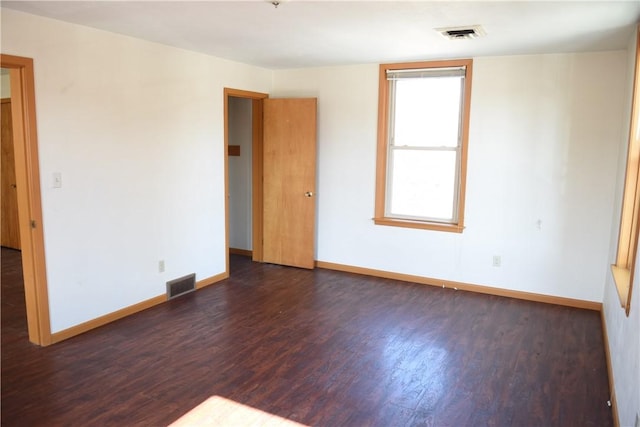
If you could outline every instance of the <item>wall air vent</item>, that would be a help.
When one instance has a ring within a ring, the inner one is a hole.
[[[475,25],[473,26],[458,27],[440,28],[436,28],[435,30],[445,37],[452,40],[473,39],[487,35],[483,28],[479,25]]]
[[[193,273],[170,281],[166,283],[167,297],[168,300],[172,299],[190,292],[195,291],[195,273]]]

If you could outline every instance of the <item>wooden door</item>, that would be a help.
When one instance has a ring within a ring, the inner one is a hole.
[[[1,100],[0,109],[1,121],[0,125],[1,133],[1,180],[0,184],[1,188],[1,210],[0,214],[1,218],[0,238],[2,246],[15,249],[21,249],[18,216],[17,191],[16,181],[14,147],[13,142],[11,107],[11,102],[9,98]]]
[[[316,121],[317,101],[314,97],[307,99],[264,99],[263,150],[263,262],[313,269],[314,265],[315,251],[315,201],[316,149]]]

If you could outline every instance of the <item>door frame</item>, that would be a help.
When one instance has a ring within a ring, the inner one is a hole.
[[[10,69],[11,104],[18,204],[18,210],[22,251],[22,262],[29,341],[37,345],[46,346],[52,343],[49,310],[44,243],[37,136],[35,104],[35,89],[33,59],[5,54],[0,54],[0,67]]]
[[[229,261],[229,174],[228,168],[229,158],[228,154],[229,140],[229,114],[228,109],[229,97],[243,98],[252,100],[252,260],[261,263],[263,259],[262,245],[263,237],[263,189],[262,185],[263,171],[263,100],[270,96],[265,93],[255,92],[224,87],[224,154],[225,198],[225,251],[226,273],[230,274]]]

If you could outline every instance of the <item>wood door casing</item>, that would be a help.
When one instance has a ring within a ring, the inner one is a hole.
[[[0,53],[0,67],[10,70],[12,129],[17,187],[18,211],[20,226],[22,266],[28,332],[30,341],[35,344],[45,346],[52,344],[51,330],[44,244],[44,235],[40,185],[39,161],[35,103],[35,87],[33,59]]]
[[[263,260],[265,262],[312,269],[314,265],[315,251],[315,214],[316,140],[317,100],[313,98],[302,98],[298,99],[264,99],[263,150]]]
[[[0,234],[1,246],[16,249],[21,249],[18,210],[14,147],[13,140],[11,106],[11,101],[9,98],[1,99],[0,109],[1,123],[0,121],[1,139],[1,177],[0,181],[1,195],[1,223]]]
[[[262,155],[263,143],[263,99],[268,98],[268,94],[224,87],[224,124],[225,148],[229,146],[229,97],[243,98],[252,100],[252,193],[251,197],[252,211],[252,259],[257,262],[262,262],[262,224],[263,210],[262,193],[263,159]],[[226,196],[225,221],[226,227],[225,238],[227,251],[226,255],[226,273],[230,274],[229,263],[229,169],[228,165],[229,161],[228,154],[225,159],[225,192]]]

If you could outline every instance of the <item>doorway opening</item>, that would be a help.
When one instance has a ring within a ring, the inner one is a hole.
[[[1,138],[0,193],[1,207],[0,220],[1,224],[0,233],[1,292],[2,334],[2,340],[20,341],[28,338],[28,329],[26,319],[26,312],[19,225],[18,218],[17,191],[12,125],[10,70],[3,67],[0,71],[0,126]]]
[[[0,180],[1,186],[1,212],[0,216],[1,222],[0,238],[2,247],[19,251],[21,250],[18,216],[17,189],[15,167],[15,158],[13,142],[10,81],[10,74],[8,69],[2,68],[0,72],[1,83],[0,94],[0,107],[1,123],[0,127],[1,135],[1,165],[0,170],[2,175]]]
[[[224,88],[224,116],[226,203],[226,271],[230,274],[229,255],[233,253],[250,256],[253,261],[262,261],[262,181],[263,159],[262,141],[263,119],[263,101],[269,94]]]
[[[229,176],[230,150],[232,156],[242,153],[242,146],[230,144],[231,127],[235,125],[235,119],[230,120],[229,114],[236,102],[230,98],[247,98],[251,100],[251,199],[251,208],[243,207],[244,212],[251,211],[251,253],[253,261],[313,269],[315,264],[315,184],[316,178],[317,98],[270,98],[264,94],[229,89],[225,89],[224,107],[225,149],[226,271],[229,275],[230,221],[230,180]],[[246,127],[250,120],[245,120]]]
[[[8,71],[11,103],[10,104],[15,173],[15,189],[17,202],[19,233],[28,336],[32,343],[45,346],[52,343],[51,335],[47,289],[41,204],[39,168],[35,108],[35,89],[33,67],[33,60],[29,58],[0,54],[0,67]]]

